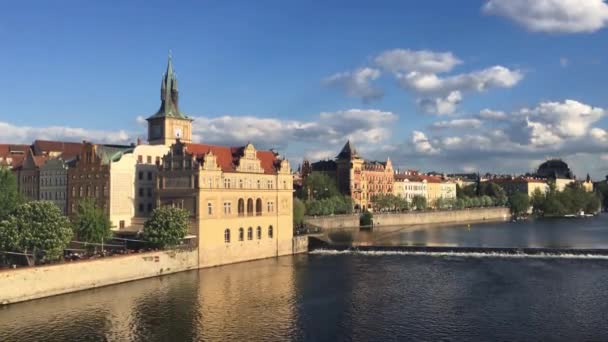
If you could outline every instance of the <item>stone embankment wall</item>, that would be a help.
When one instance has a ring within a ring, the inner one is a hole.
[[[295,236],[293,239],[293,254],[307,253],[308,251],[309,240],[308,236],[304,235],[305,236]]]
[[[0,271],[0,304],[6,304],[34,299],[125,282],[140,279],[189,270],[198,268],[198,252],[196,248],[192,250],[174,250],[143,253],[109,257],[95,260],[86,260],[53,265],[11,269]]]
[[[352,215],[338,215],[328,216],[306,217],[304,219],[305,223],[311,226],[318,227],[324,229],[348,228],[357,227],[359,226],[359,215],[356,214]]]
[[[486,220],[491,221],[501,221],[510,219],[509,208],[478,208],[476,209],[450,210],[442,211],[412,212],[397,214],[381,214],[375,213],[373,218],[374,228],[385,226],[401,226],[412,225],[435,224],[444,224]],[[310,225],[324,229],[354,228],[359,226],[359,215],[341,215],[318,217],[306,217],[305,222]]]
[[[413,212],[402,214],[374,214],[373,220],[374,224],[374,229],[383,226],[416,225],[433,224],[443,224],[478,221],[507,221],[511,216],[508,208],[477,208],[475,209],[451,210],[444,211],[422,212]]]

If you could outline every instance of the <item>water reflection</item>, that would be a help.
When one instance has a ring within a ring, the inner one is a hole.
[[[467,224],[436,226],[427,225],[404,227],[384,227],[371,231],[331,231],[327,233],[326,238],[334,243],[341,244],[364,245],[386,245],[452,247],[504,247],[557,248],[608,248],[608,214],[592,218],[578,219],[567,219],[533,220],[521,222],[482,222]]]

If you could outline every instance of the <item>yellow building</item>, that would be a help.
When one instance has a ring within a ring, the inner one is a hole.
[[[190,212],[192,221],[191,231],[198,236],[199,266],[206,267],[289,254],[293,254],[293,177],[288,160],[281,159],[272,151],[259,151],[251,144],[238,147],[230,147],[192,143],[192,120],[179,110],[177,81],[170,58],[161,88],[161,108],[148,119],[148,140],[152,147],[166,148],[171,145],[167,152],[156,164],[160,166],[156,180],[155,206],[171,206],[183,208]],[[140,182],[134,195],[135,208],[147,211],[149,183]],[[141,154],[151,155],[143,161],[156,161],[156,150],[144,153],[143,148]],[[144,181],[148,180],[147,170],[137,170],[137,180],[142,176]],[[139,152],[134,152],[136,159]]]
[[[443,193],[442,192],[442,181],[440,177],[433,176],[429,176],[421,175],[421,179],[425,180],[427,184],[427,205],[430,207],[435,207],[437,199],[442,198]]]
[[[530,196],[538,189],[543,195],[548,191],[549,187],[545,180],[536,178],[520,177],[515,178],[503,178],[495,179],[490,181],[502,187],[505,191],[508,196],[516,192],[524,193]]]
[[[590,177],[588,173],[587,176],[585,180],[581,184],[583,188],[586,192],[593,192],[594,188],[593,182],[592,182]]]
[[[456,193],[456,184],[455,182],[447,181],[441,181],[440,186],[441,198],[451,200],[456,199],[457,194]]]

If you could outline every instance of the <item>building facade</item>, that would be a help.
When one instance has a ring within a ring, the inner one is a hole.
[[[64,160],[60,158],[48,159],[40,168],[40,199],[42,200],[51,201],[57,205],[64,214],[67,214],[67,193],[68,171],[68,165]]]
[[[20,193],[26,201],[35,201],[40,199],[40,167],[45,163],[48,158],[45,156],[35,156],[30,148],[29,148],[21,165],[14,170],[18,179],[18,188]]]
[[[538,189],[543,195],[550,189],[547,183],[544,179],[528,177],[517,177],[515,178],[501,178],[490,180],[494,183],[502,187],[505,191],[508,196],[518,192],[524,193],[530,196]]]
[[[190,211],[194,229],[198,232],[199,260],[201,266],[211,266],[256,259],[291,254],[293,237],[293,178],[288,161],[279,159],[273,151],[259,151],[251,144],[241,147],[229,147],[199,144],[185,144],[178,141],[163,159],[162,166],[158,179],[157,201],[159,206],[176,206]]]
[[[410,203],[415,196],[421,196],[427,199],[427,181],[423,179],[416,174],[401,173],[395,175],[394,186],[394,194],[405,199]]]

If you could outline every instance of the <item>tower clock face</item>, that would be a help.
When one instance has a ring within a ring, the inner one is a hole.
[[[180,127],[175,127],[174,130],[174,134],[175,138],[182,138],[182,128]]]
[[[153,125],[151,128],[151,138],[153,139],[157,139],[161,137],[162,130],[160,125]]]

